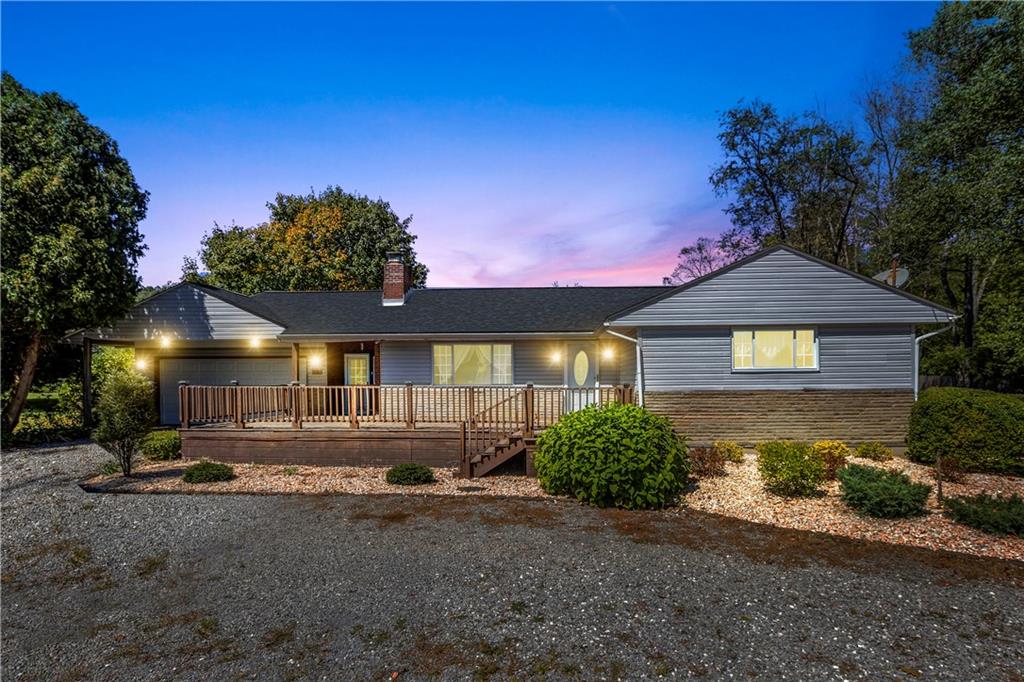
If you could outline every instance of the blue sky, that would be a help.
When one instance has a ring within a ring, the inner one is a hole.
[[[304,192],[332,184],[387,200],[401,217],[412,214],[419,258],[430,267],[429,286],[546,285],[555,280],[588,284],[655,284],[672,270],[678,248],[700,234],[714,235],[728,224],[706,178],[720,157],[716,138],[719,114],[742,99],[766,99],[788,114],[816,108],[843,122],[858,119],[856,100],[867,84],[886,78],[906,55],[905,32],[929,24],[936,6],[930,3],[510,4],[90,4],[2,3],[2,66],[33,90],[57,90],[115,138],[152,201],[143,228],[149,248],[140,271],[150,285],[178,278],[183,255],[195,255],[201,237],[214,223],[251,225],[266,219],[265,203],[278,192]]]

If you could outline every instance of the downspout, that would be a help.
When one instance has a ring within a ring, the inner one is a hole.
[[[950,318],[951,324],[938,330],[924,334],[920,336],[915,336],[914,345],[913,372],[914,389],[913,393],[915,403],[918,399],[920,382],[919,377],[920,351],[920,342],[926,339],[951,330],[954,326],[953,322],[961,317],[961,314]]]
[[[639,405],[644,407],[644,379],[641,348],[639,340],[628,336],[610,329],[610,323],[605,322],[605,331],[611,335],[633,343],[635,348],[637,379],[637,386]]]

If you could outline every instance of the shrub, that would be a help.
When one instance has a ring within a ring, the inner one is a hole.
[[[220,463],[203,460],[188,467],[187,467],[182,477],[183,481],[191,484],[226,481],[235,478],[234,469],[228,465]]]
[[[436,479],[431,468],[419,463],[408,462],[396,465],[390,468],[386,474],[386,480],[389,484],[398,485],[419,485],[433,483]]]
[[[122,473],[121,465],[119,464],[117,460],[112,459],[106,461],[101,465],[99,470],[102,475],[112,475]]]
[[[878,441],[871,441],[863,443],[856,448],[856,456],[875,461],[888,461],[894,458],[893,451]]]
[[[988,533],[1004,535],[1010,534],[1024,537],[1024,498],[1016,494],[1008,497],[992,496],[983,493],[975,496],[950,498],[945,501],[946,511],[955,521]]]
[[[835,480],[837,471],[846,465],[847,458],[851,455],[848,447],[840,441],[832,440],[823,440],[815,443],[812,447],[815,454],[820,457],[824,466],[826,480]]]
[[[116,458],[125,476],[131,476],[131,467],[141,442],[155,419],[153,383],[135,372],[111,377],[96,407],[100,421],[93,435],[93,439]]]
[[[964,470],[971,471],[1024,475],[1024,397],[981,390],[960,388],[932,388],[923,392],[912,410],[908,430],[908,457],[914,461],[932,465],[939,455],[956,456]]]
[[[726,474],[725,465],[725,456],[719,449],[712,447],[690,447],[688,454],[691,467],[690,473],[699,478],[719,476]]]
[[[807,496],[815,494],[819,486],[825,480],[825,469],[822,459],[807,443],[791,441],[771,441],[758,444],[758,468],[768,490],[779,495],[792,496]]]
[[[88,430],[82,426],[80,415],[75,415],[59,412],[23,412],[16,427],[12,433],[4,438],[4,444],[14,446],[33,445],[74,440],[88,436]]]
[[[901,518],[923,513],[926,501],[931,490],[931,485],[914,483],[905,474],[874,467],[851,464],[837,473],[841,484],[843,501],[852,508],[871,516],[886,518]]]
[[[144,457],[153,460],[166,460],[177,459],[181,457],[181,440],[178,432],[171,430],[151,431],[142,441],[139,448]]]
[[[719,451],[727,462],[742,463],[744,460],[744,452],[742,447],[737,443],[733,441],[715,441],[713,445],[715,449]]]
[[[686,483],[689,469],[685,440],[674,433],[668,420],[635,405],[610,404],[599,407],[593,406],[568,414],[540,434],[534,461],[540,483],[549,494],[570,495],[581,501],[600,507],[618,507],[630,509],[663,507],[674,502]]]

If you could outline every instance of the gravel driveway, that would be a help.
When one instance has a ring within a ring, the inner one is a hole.
[[[1015,680],[1024,666],[1024,565],[859,542],[765,527],[696,512],[681,518],[581,508],[565,502],[407,497],[126,495],[84,493],[75,482],[107,458],[92,445],[2,453],[2,631],[3,679],[355,679],[490,678],[636,678],[672,677],[804,679],[894,678]]]

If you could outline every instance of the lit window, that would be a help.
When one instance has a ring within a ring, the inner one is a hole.
[[[733,370],[765,370],[814,369],[818,367],[818,352],[816,335],[813,329],[757,329],[753,330],[734,330],[732,340]]]
[[[512,348],[510,344],[434,344],[433,349],[433,357],[434,363],[433,378],[434,384],[476,385],[512,384]]]

